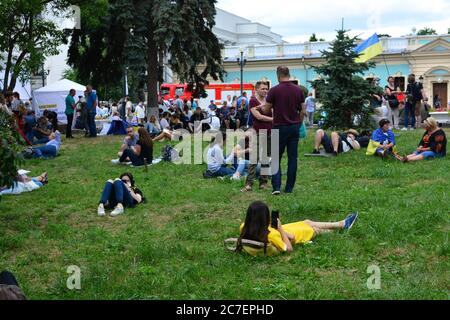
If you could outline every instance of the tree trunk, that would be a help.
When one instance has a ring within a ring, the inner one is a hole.
[[[3,91],[5,94],[7,90],[8,91],[9,76],[11,68],[12,62],[13,47],[10,47],[8,53],[8,55],[6,65],[3,82]]]
[[[148,120],[152,114],[158,118],[159,114],[158,105],[158,100],[157,98],[159,90],[157,86],[158,86],[158,49],[156,44],[153,38],[153,33],[151,27],[148,38],[147,75],[147,89],[148,93],[147,102],[147,116]]]

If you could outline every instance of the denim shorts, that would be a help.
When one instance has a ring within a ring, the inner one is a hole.
[[[418,155],[423,155],[425,160],[433,159],[436,158],[440,157],[440,155],[432,151],[425,151],[423,152],[416,152],[413,154]]]

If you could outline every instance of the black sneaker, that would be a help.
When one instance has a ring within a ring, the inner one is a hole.
[[[316,149],[313,149],[315,150],[311,153],[314,154],[320,154],[320,151]]]

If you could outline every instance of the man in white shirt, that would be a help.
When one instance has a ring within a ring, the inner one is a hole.
[[[211,130],[220,130],[221,125],[220,120],[216,115],[216,111],[212,111],[207,119],[201,121],[199,126],[200,127],[196,129],[199,130],[203,124],[207,124],[209,125]]]
[[[315,100],[311,91],[305,101],[306,109],[307,116],[309,121],[309,127],[312,128],[314,123],[314,119],[315,105]]]

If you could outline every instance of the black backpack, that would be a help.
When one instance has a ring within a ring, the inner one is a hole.
[[[175,149],[170,145],[165,145],[162,149],[162,160],[165,161],[170,162],[175,161],[179,159],[179,155],[177,150]]]

